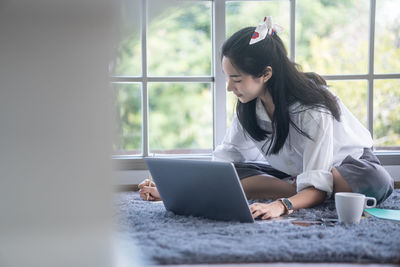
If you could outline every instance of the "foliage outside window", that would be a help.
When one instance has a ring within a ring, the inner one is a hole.
[[[147,47],[147,77],[158,77],[157,82],[148,82],[149,153],[182,154],[210,153],[212,149],[213,114],[212,83],[198,82],[185,82],[186,77],[212,77],[212,19],[211,15],[212,1],[179,1],[175,0],[161,1],[148,0]],[[295,41],[295,61],[301,65],[304,71],[314,71],[322,75],[328,75],[327,79],[332,91],[340,97],[345,104],[362,123],[367,126],[368,107],[367,103],[368,79],[329,80],[329,75],[364,75],[368,73],[370,0],[296,0]],[[117,114],[117,135],[119,140],[114,145],[116,154],[141,154],[142,132],[142,113],[140,80],[143,76],[140,25],[140,1],[125,1],[122,17],[125,26],[123,38],[118,49],[113,72],[115,76],[138,77],[138,79],[122,83],[115,82]],[[400,76],[392,79],[374,78],[373,111],[373,133],[375,146],[381,149],[400,149]],[[400,73],[400,1],[392,0],[376,0],[374,74]],[[286,29],[281,35],[288,49],[290,37],[290,0],[286,1],[226,1],[226,36],[245,26],[254,26],[266,15],[272,15],[275,22],[280,24]],[[228,92],[226,110],[228,126],[233,115],[236,99]],[[167,81],[172,77],[181,77],[182,81]]]

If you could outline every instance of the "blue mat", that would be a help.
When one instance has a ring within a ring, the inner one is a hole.
[[[384,220],[373,217],[363,217],[359,225],[314,225],[307,227],[295,225],[289,220],[276,221],[264,223],[245,224],[233,222],[221,222],[200,218],[179,216],[166,211],[162,203],[154,203],[141,201],[137,192],[122,192],[116,194],[116,222],[119,233],[134,240],[144,258],[155,264],[189,264],[212,263],[246,263],[269,262],[332,262],[377,263],[400,263],[400,222]],[[334,202],[330,201],[311,209],[305,209],[294,212],[291,216],[302,220],[312,220],[337,217]],[[396,189],[392,195],[383,203],[376,207],[400,210],[400,190]]]

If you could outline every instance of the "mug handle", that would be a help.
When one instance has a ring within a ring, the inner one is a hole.
[[[370,209],[368,208],[374,208],[376,206],[377,202],[375,198],[373,197],[365,197],[365,201],[364,208]],[[368,200],[372,200],[374,202],[373,205],[370,206],[366,203],[368,203]]]

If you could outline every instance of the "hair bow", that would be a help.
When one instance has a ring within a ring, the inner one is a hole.
[[[249,45],[251,45],[260,41],[264,39],[268,35],[272,35],[276,32],[277,33],[284,31],[283,27],[277,24],[273,24],[272,21],[272,17],[270,16],[266,16],[268,17],[264,17],[264,21],[258,25],[253,33],[249,43]]]

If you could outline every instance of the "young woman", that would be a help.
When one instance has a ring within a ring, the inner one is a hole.
[[[373,142],[370,133],[329,89],[324,79],[315,73],[304,73],[300,71],[297,64],[289,60],[285,47],[277,33],[278,25],[273,25],[271,18],[267,17],[257,28],[251,27],[243,28],[231,36],[222,46],[222,62],[223,70],[228,80],[227,90],[234,93],[238,99],[235,115],[221,145],[216,148],[213,154],[213,159],[234,162],[244,190],[248,198],[259,199],[272,198],[277,200],[271,203],[255,203],[250,206],[254,218],[268,219],[291,213],[295,210],[312,207],[333,196],[335,192],[355,192],[376,198],[378,203],[383,202],[393,191],[393,179],[382,166],[372,151]],[[142,199],[160,200],[156,187],[146,180],[139,185]]]

